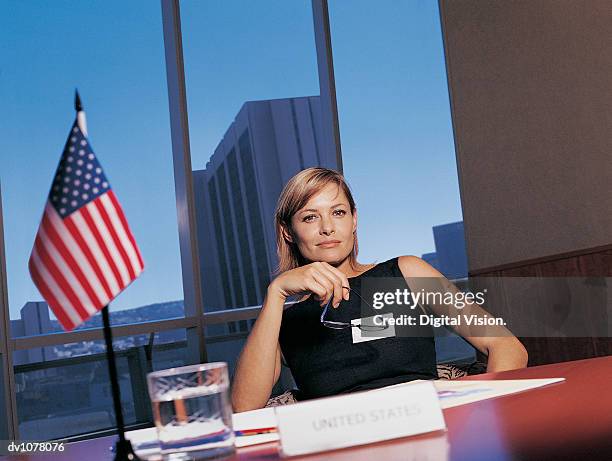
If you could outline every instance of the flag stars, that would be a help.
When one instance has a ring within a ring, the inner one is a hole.
[[[112,189],[99,163],[86,138],[78,130],[70,133],[69,141],[61,160],[49,196],[49,200],[56,208],[61,217],[65,218],[78,209]]]
[[[77,133],[78,132],[78,128],[77,127],[73,127],[73,130],[71,130],[75,133]]]

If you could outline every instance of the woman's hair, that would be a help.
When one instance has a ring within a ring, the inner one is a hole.
[[[311,198],[329,184],[336,184],[345,194],[349,203],[351,214],[355,214],[356,208],[355,203],[348,185],[342,175],[334,170],[318,167],[313,167],[301,171],[289,180],[282,192],[278,200],[275,212],[275,224],[277,252],[279,263],[275,273],[278,274],[306,264],[307,262],[300,252],[295,242],[288,242],[283,235],[283,229],[290,235],[294,236],[291,224],[291,219],[300,209],[304,207]],[[358,247],[356,231],[354,237],[354,246],[349,258],[349,263],[354,270],[362,267],[357,261]]]

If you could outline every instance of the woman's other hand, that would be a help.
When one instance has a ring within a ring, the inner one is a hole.
[[[332,303],[333,307],[337,307],[341,301],[349,299],[349,290],[342,287],[350,287],[348,279],[344,273],[329,264],[325,262],[315,262],[310,264],[298,267],[284,272],[271,282],[267,290],[285,299],[290,296],[308,293],[312,293],[322,306],[333,296]]]

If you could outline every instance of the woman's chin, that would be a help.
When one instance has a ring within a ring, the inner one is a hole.
[[[350,255],[350,251],[347,255],[346,253],[338,249],[334,248],[333,249],[329,249],[317,252],[314,261],[325,262],[333,266],[339,265],[343,261]]]

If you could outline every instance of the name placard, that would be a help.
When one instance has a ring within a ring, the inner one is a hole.
[[[432,382],[426,381],[405,386],[379,390],[375,392],[363,392],[303,402],[291,405],[275,407],[281,444],[281,455],[286,456],[293,456],[365,444],[445,429],[445,423],[435,387]]]

